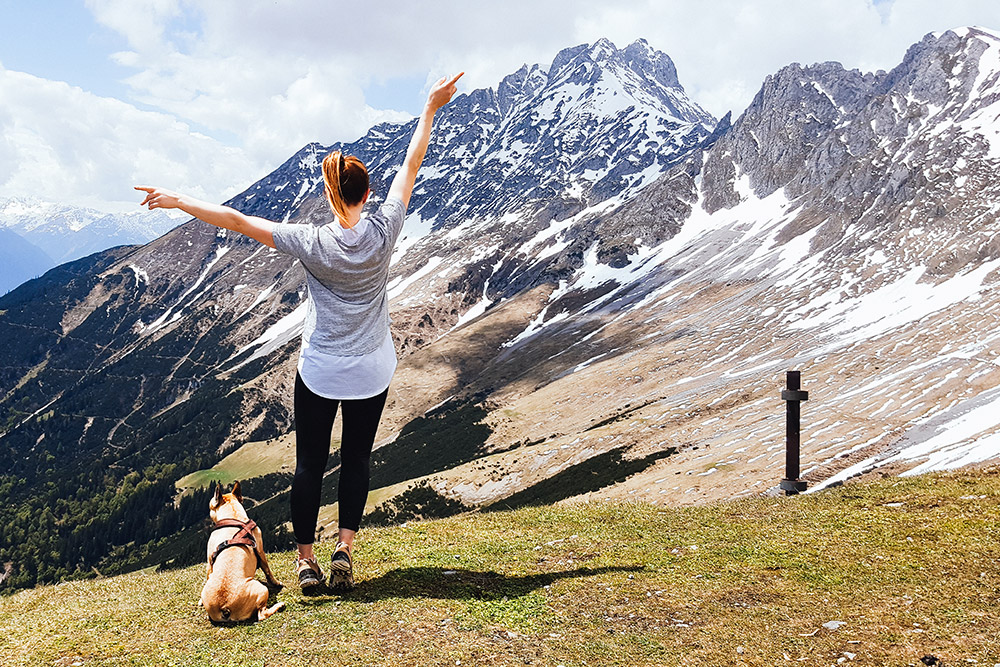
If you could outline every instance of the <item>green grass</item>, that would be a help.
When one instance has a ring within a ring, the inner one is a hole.
[[[226,485],[238,480],[243,481],[271,473],[284,471],[293,473],[295,462],[294,440],[290,438],[249,442],[225,457],[212,468],[194,472],[178,480],[175,487],[179,490],[207,487],[218,481]]]
[[[984,470],[857,484],[796,498],[761,498],[697,508],[665,509],[642,504],[600,503],[481,513],[362,532],[357,549],[359,588],[351,594],[305,597],[292,585],[273,597],[287,602],[287,609],[264,622],[227,627],[212,626],[197,606],[204,566],[162,573],[147,572],[41,588],[0,597],[0,652],[4,665],[331,665],[770,665],[889,665],[917,665],[929,653],[947,665],[1000,663],[1000,535],[996,518],[1000,497],[1000,467]],[[291,553],[275,553],[270,556],[277,575],[289,584],[295,580]],[[320,543],[319,554],[327,559],[332,545]],[[832,621],[844,622],[837,630],[823,626]]]

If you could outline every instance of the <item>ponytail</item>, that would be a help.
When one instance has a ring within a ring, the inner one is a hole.
[[[356,156],[346,156],[340,151],[334,151],[327,155],[323,162],[323,175],[325,186],[325,194],[332,210],[340,218],[346,221],[348,217],[346,209],[363,201],[369,189],[369,180],[368,173],[363,163]]]

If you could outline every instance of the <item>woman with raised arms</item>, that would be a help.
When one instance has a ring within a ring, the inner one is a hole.
[[[334,150],[323,161],[324,190],[334,220],[324,225],[278,223],[156,187],[135,187],[146,194],[142,204],[154,208],[177,208],[212,225],[238,232],[300,260],[305,271],[308,301],[294,391],[294,410],[296,437],[296,467],[291,494],[291,516],[298,550],[297,571],[303,590],[322,584],[326,578],[313,550],[323,477],[329,454],[332,429],[338,405],[342,413],[341,471],[338,490],[339,520],[338,542],[331,557],[331,584],[340,590],[354,587],[352,550],[369,492],[369,463],[374,439],[396,365],[396,355],[389,328],[387,284],[390,261],[420,165],[426,153],[435,112],[451,100],[461,74],[442,78],[432,86],[401,166],[379,211],[362,212],[370,193],[367,169],[359,159]]]

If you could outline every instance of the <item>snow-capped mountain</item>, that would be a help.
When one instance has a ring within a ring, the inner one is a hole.
[[[131,213],[111,214],[91,209],[19,197],[21,198],[0,198],[0,225],[41,249],[53,260],[52,266],[120,245],[145,244],[172,229],[179,223],[161,211],[156,211],[149,215],[139,211]]]
[[[649,184],[712,134],[717,121],[684,94],[671,59],[640,40],[620,51],[606,39],[561,51],[547,69],[528,65],[502,80],[496,89],[482,89],[456,98],[437,115],[435,128],[397,252],[400,280],[429,263],[447,259],[455,274],[439,276],[441,285],[466,285],[458,310],[479,302],[486,281],[492,278],[493,291],[512,273],[526,268],[513,252],[527,238],[587,208],[624,201]],[[273,173],[232,201],[237,208],[263,217],[289,219],[299,216],[320,221],[328,214],[323,205],[315,206],[323,189],[319,164],[328,151],[340,148],[365,160],[373,176],[375,197],[383,196],[400,163],[416,121],[403,125],[380,124],[354,144],[328,146],[308,145]],[[602,243],[602,253],[617,253],[613,238]],[[492,276],[482,271],[484,262],[496,267]],[[516,282],[506,297],[526,286]],[[466,240],[471,233],[478,240],[473,248]],[[445,287],[439,291],[455,294],[455,290]],[[496,224],[499,219],[517,224]]]
[[[561,51],[548,67],[526,66],[492,88],[460,96],[441,112],[395,259],[390,286],[393,327],[401,357],[376,449],[372,486],[407,507],[407,485],[472,507],[574,497],[626,497],[679,504],[765,492],[783,477],[783,370],[800,369],[811,400],[804,404],[803,472],[814,488],[865,471],[964,465],[1000,454],[993,403],[1000,398],[1000,372],[995,361],[1000,246],[996,242],[1000,155],[1000,37],[989,31],[970,28],[931,35],[912,47],[893,71],[862,74],[833,63],[786,67],[768,78],[744,114],[717,122],[685,96],[670,59],[640,41],[620,51],[606,40]],[[279,254],[193,221],[138,249],[109,251],[68,265],[0,300],[0,330],[10,342],[0,363],[0,456],[8,460],[13,508],[47,500],[26,493],[59,476],[96,497],[137,469],[145,476],[143,502],[163,507],[144,540],[172,535],[174,481],[250,441],[269,441],[290,431],[290,397],[304,298],[300,269]],[[332,147],[309,145],[230,203],[247,213],[305,224],[327,221],[318,164],[329,148],[343,148],[369,163],[376,197],[384,194],[409,141],[413,123],[376,126],[356,143]],[[256,511],[281,523],[286,509],[272,481]]]
[[[542,303],[540,313],[498,362],[540,363],[555,348],[569,372],[552,383],[553,407],[543,421],[561,424],[556,442],[600,452],[602,438],[644,451],[668,445],[680,448],[669,460],[592,495],[622,495],[667,503],[736,496],[772,488],[783,475],[783,418],[778,395],[785,369],[801,369],[809,394],[802,466],[814,489],[874,470],[917,472],[973,464],[1000,456],[1000,423],[995,406],[1000,397],[995,318],[998,309],[1000,177],[1000,35],[972,27],[926,36],[893,71],[865,74],[830,63],[806,67],[790,65],[767,79],[751,106],[711,147],[668,172],[661,180],[601,219],[603,223],[641,236],[650,219],[660,218],[663,231],[634,244],[626,265],[612,272],[595,255]],[[628,428],[589,430],[585,409],[628,422]],[[505,404],[514,413],[526,412],[523,402],[538,402],[537,394]],[[535,358],[528,351],[544,339],[548,346]]]

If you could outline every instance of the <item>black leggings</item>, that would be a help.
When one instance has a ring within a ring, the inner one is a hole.
[[[298,544],[313,544],[320,503],[323,478],[329,455],[332,430],[338,406],[342,404],[343,431],[341,445],[341,463],[338,489],[339,527],[355,531],[359,529],[369,489],[370,457],[381,414],[387,398],[388,389],[377,396],[365,399],[340,401],[322,397],[312,392],[297,374],[294,391],[294,408],[296,439],[296,467],[290,498],[293,529]]]

